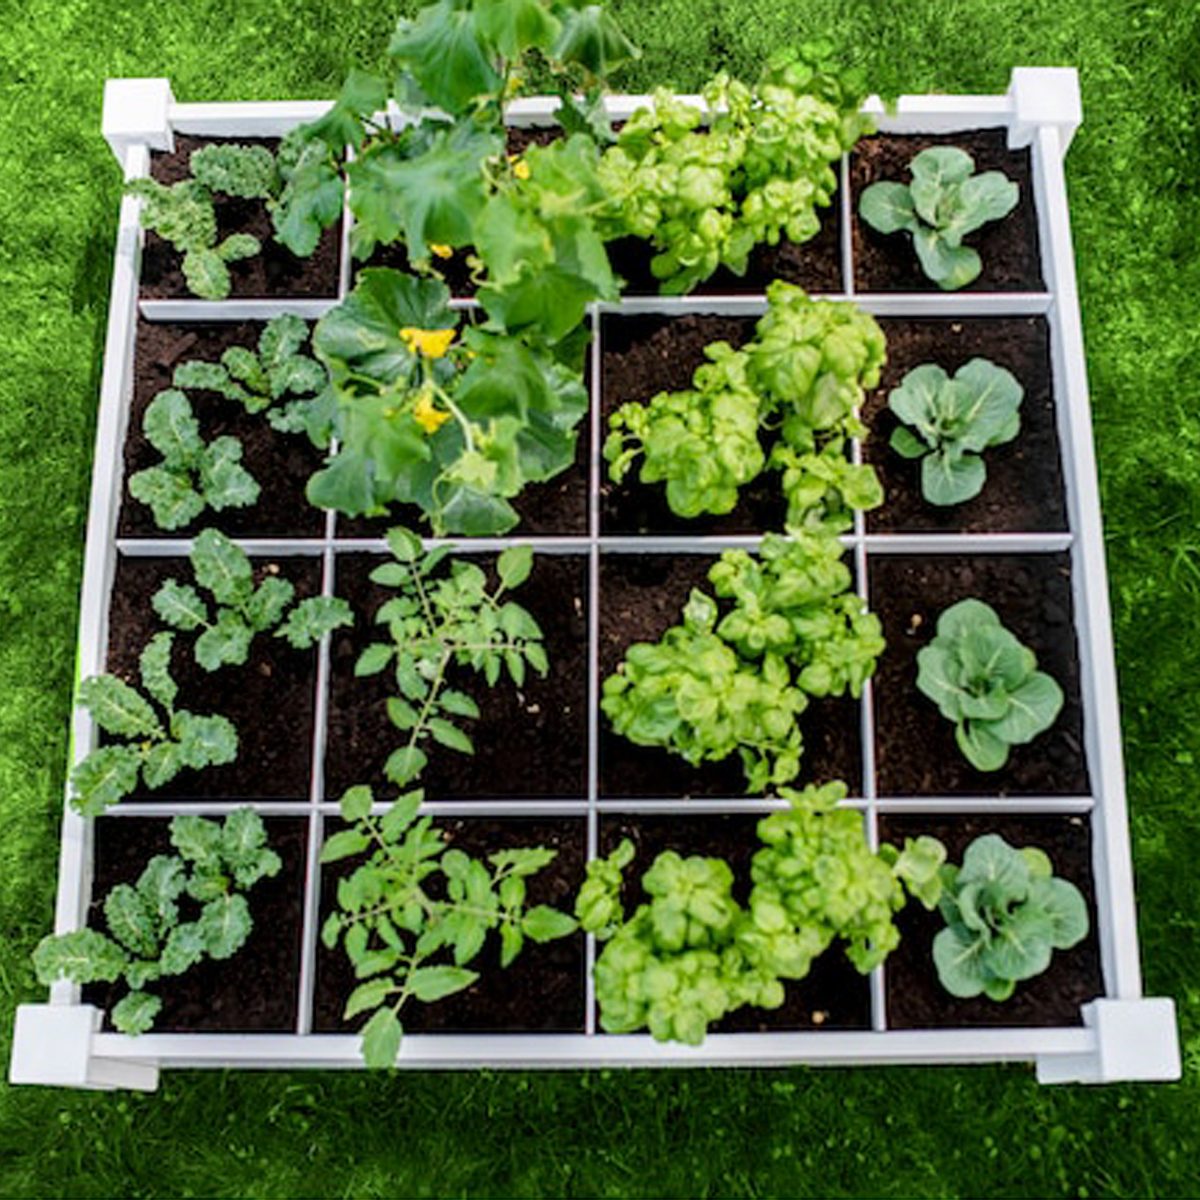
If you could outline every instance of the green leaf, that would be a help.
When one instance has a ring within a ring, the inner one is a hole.
[[[272,195],[278,183],[274,154],[265,146],[219,143],[202,146],[191,154],[189,164],[193,178],[213,191],[244,199],[265,199]]]
[[[324,143],[314,141],[306,145],[288,174],[286,183],[278,200],[269,205],[277,240],[299,257],[310,257],[317,248],[323,230],[333,225],[342,215],[344,200],[344,182]],[[347,131],[361,139],[363,129],[353,121]]]
[[[341,816],[348,822],[356,822],[368,816],[373,802],[373,796],[371,788],[365,785],[356,785],[346,790],[341,797],[340,804]]]
[[[500,554],[497,561],[497,569],[501,582],[505,588],[516,588],[527,580],[532,570],[533,562],[533,549],[527,545],[509,547]]]
[[[384,814],[381,819],[381,830],[386,841],[396,842],[416,818],[424,793],[420,789],[400,796]]]
[[[132,497],[151,508],[156,526],[166,530],[174,530],[187,525],[204,511],[205,499],[193,489],[187,476],[161,467],[152,467],[132,474],[129,479],[129,490]]]
[[[399,787],[404,787],[417,778],[426,767],[428,760],[427,756],[419,747],[407,746],[394,751],[389,757],[384,768],[386,777]]]
[[[1022,684],[1008,695],[1009,706],[1004,716],[998,720],[987,723],[988,733],[1011,744],[1026,744],[1054,723],[1064,703],[1064,696],[1061,688],[1051,676],[1039,671],[1029,676]]]
[[[276,575],[267,575],[246,601],[243,611],[244,618],[255,632],[268,630],[279,623],[284,611],[293,598],[295,590],[291,582]]]
[[[232,762],[236,759],[238,747],[237,731],[231,722],[223,716],[198,716],[185,711],[176,712],[172,733],[179,739],[180,748],[186,765],[194,769],[224,765]]]
[[[935,936],[932,947],[934,964],[941,984],[951,995],[960,998],[969,998],[980,995],[984,990],[986,975],[982,963],[982,953],[987,943],[971,937],[966,931],[949,927],[942,930]]]
[[[253,570],[247,554],[224,534],[214,529],[205,529],[197,537],[190,557],[197,582],[212,594],[220,605],[236,606],[248,601],[253,589]]]
[[[475,24],[479,34],[493,45],[503,57],[512,60],[519,59],[526,50],[534,48],[549,52],[558,37],[562,27],[560,22],[540,0],[477,0],[473,7]]]
[[[448,721],[441,718],[431,718],[428,722],[428,727],[435,740],[442,745],[465,754],[474,754],[474,747],[472,741],[467,735]]]
[[[880,233],[889,234],[902,230],[915,231],[919,226],[919,221],[909,187],[897,182],[877,182],[864,189],[859,201],[859,216],[869,225]]]
[[[386,107],[388,92],[387,83],[380,77],[358,68],[352,68],[335,103],[328,112],[304,128],[304,136],[309,139],[318,139],[336,154],[341,154],[347,145],[360,149],[365,136],[363,121]]]
[[[130,957],[118,944],[102,934],[90,929],[82,929],[71,933],[43,938],[34,951],[32,959],[36,975],[41,984],[50,985],[63,978],[77,983],[114,982],[119,978]]]
[[[419,536],[410,530],[400,527],[393,527],[387,531],[386,540],[390,551],[398,559],[400,563],[407,564],[415,563],[421,556],[423,549],[423,544]]]
[[[181,815],[173,818],[170,828],[171,843],[185,861],[194,863],[201,867],[215,867],[219,861],[222,837],[220,826],[214,821],[192,815]]]
[[[904,458],[911,459],[917,459],[929,453],[929,447],[906,427],[902,425],[895,428],[889,440],[889,446]]]
[[[209,956],[217,960],[227,959],[243,946],[252,928],[252,920],[248,904],[243,895],[231,894],[212,899],[203,906],[198,924]]]
[[[578,928],[578,924],[574,918],[549,906],[538,905],[528,911],[521,922],[522,932],[536,942],[543,943],[570,935]]]
[[[376,1069],[394,1067],[399,1051],[402,1037],[402,1028],[396,1013],[386,1008],[379,1008],[363,1028],[362,1035],[362,1052],[365,1065],[369,1068]]]
[[[321,638],[338,628],[352,627],[354,623],[353,612],[345,598],[323,596],[303,599],[290,613],[275,635],[286,639],[291,646],[298,649],[307,649],[319,642]]]
[[[562,32],[553,50],[553,57],[565,63],[576,63],[591,75],[603,79],[623,64],[640,57],[640,50],[623,32],[608,9],[599,4],[568,6],[563,14]]]
[[[501,952],[500,966],[506,969],[515,959],[523,947],[524,943],[524,936],[518,926],[506,922],[500,926]]]
[[[186,251],[182,264],[182,269],[188,290],[196,297],[209,300],[222,300],[228,297],[231,290],[231,279],[225,260],[216,248],[196,247]]]
[[[399,729],[403,731],[411,730],[418,725],[420,717],[415,707],[402,698],[398,697],[388,697],[386,706],[389,719]]]
[[[349,996],[343,1012],[343,1020],[349,1020],[365,1011],[376,1008],[400,989],[389,977],[372,979],[357,986]]]
[[[152,606],[156,614],[168,625],[186,632],[194,630],[206,624],[208,619],[207,606],[194,588],[172,579],[165,581],[152,598]]]
[[[158,951],[157,924],[155,916],[144,904],[139,892],[129,884],[119,884],[110,891],[104,901],[105,918],[110,934],[135,957],[148,958],[156,957]]]
[[[195,660],[207,671],[214,671],[227,664],[244,664],[247,659],[254,632],[237,613],[229,609],[221,609],[216,622],[204,631],[196,641],[194,648]]]
[[[419,967],[408,976],[407,985],[413,996],[420,1001],[430,1003],[467,988],[479,978],[478,973],[461,967],[451,966]]]
[[[379,643],[366,647],[355,663],[354,673],[356,677],[363,677],[377,674],[385,668],[391,661],[395,653],[395,646]]]
[[[170,932],[159,963],[162,973],[169,976],[176,976],[184,973],[203,959],[206,951],[204,935],[198,921],[178,925]]]
[[[155,855],[147,864],[137,882],[137,891],[143,903],[156,923],[156,934],[163,934],[178,921],[178,906],[176,902],[186,887],[185,867],[181,859],[170,855]]]
[[[227,237],[217,246],[216,253],[225,264],[256,256],[261,250],[261,244],[257,238],[245,233],[236,233]]]
[[[223,436],[214,440],[205,450],[200,465],[200,482],[205,501],[217,511],[232,507],[246,507],[256,503],[260,493],[259,485],[240,463],[243,452],[242,444],[233,436]]]
[[[974,170],[974,160],[969,154],[957,147],[931,147],[916,155],[910,163],[912,179],[911,192],[914,205],[921,218],[930,225],[938,226],[943,223],[941,209],[950,185],[960,184],[969,178]]]
[[[150,1030],[162,1006],[160,997],[141,991],[131,991],[114,1006],[111,1012],[113,1024],[117,1031],[124,1034],[137,1036]]]
[[[162,456],[167,467],[184,468],[193,466],[204,448],[198,424],[187,396],[177,389],[168,389],[158,393],[148,406],[143,418],[143,432],[152,445]]]
[[[161,736],[162,728],[154,707],[133,688],[112,674],[86,678],[80,685],[78,693],[78,704],[88,711],[98,726],[106,732],[126,738],[153,737]]]
[[[177,776],[186,765],[182,752],[178,744],[174,742],[162,742],[154,745],[146,752],[143,762],[143,778],[146,787],[153,790],[163,787]]]
[[[336,832],[327,838],[322,848],[320,862],[324,864],[335,862],[361,853],[369,847],[370,843],[368,836],[356,829],[346,829]]]
[[[956,742],[963,754],[976,770],[987,772],[999,770],[1006,764],[1009,754],[1009,744],[991,733],[988,722],[965,722],[956,727]]]
[[[986,470],[982,458],[975,454],[954,455],[940,452],[929,453],[922,461],[921,480],[923,497],[931,503],[940,506],[953,506],[975,497],[983,488],[986,478]]]
[[[469,696],[461,692],[451,689],[445,689],[440,693],[439,700],[441,706],[445,711],[461,717],[474,719],[480,717],[480,711],[476,702]]]
[[[920,226],[913,234],[914,244],[922,269],[928,278],[937,283],[942,290],[957,290],[973,282],[981,274],[982,262],[977,252],[970,247],[950,245],[935,231]]]
[[[248,399],[248,394],[240,385],[230,378],[228,371],[222,364],[197,361],[190,361],[181,364],[175,368],[172,380],[174,387],[215,392],[229,399],[242,402]]]
[[[421,9],[414,20],[401,18],[389,46],[388,53],[410,72],[432,104],[453,115],[465,113],[477,99],[498,94],[503,81],[492,64],[477,14],[473,9],[457,7],[453,0],[440,0]]]

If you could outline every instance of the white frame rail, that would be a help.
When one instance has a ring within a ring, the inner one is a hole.
[[[861,517],[845,542],[856,560],[858,589],[866,595],[869,555],[884,553],[1070,552],[1090,795],[1010,799],[878,796],[875,788],[872,697],[869,685],[862,700],[863,795],[846,802],[862,811],[874,845],[879,817],[889,813],[1076,814],[1090,819],[1104,996],[1083,1006],[1080,1025],[1057,1028],[898,1030],[886,1028],[883,967],[873,973],[871,1030],[713,1034],[699,1047],[657,1044],[647,1036],[609,1036],[596,1029],[590,970],[596,947],[587,939],[584,1031],[570,1034],[408,1035],[398,1065],[405,1068],[961,1063],[1034,1060],[1042,1082],[1177,1079],[1180,1065],[1173,1001],[1142,996],[1106,570],[1063,159],[1081,117],[1077,73],[1069,68],[1015,68],[1004,96],[903,96],[892,113],[869,100],[883,132],[937,133],[1004,126],[1010,148],[1030,147],[1045,291],[1031,293],[855,294],[847,159],[842,159],[842,293],[875,314],[889,316],[1043,315],[1049,323],[1058,426],[1065,475],[1069,533],[970,535],[868,534]],[[319,649],[312,785],[307,800],[258,802],[260,812],[307,818],[309,834],[298,1023],[291,1034],[148,1034],[135,1038],[101,1030],[101,1014],[68,982],[52,987],[49,1002],[18,1008],[10,1080],[81,1088],[155,1088],[161,1067],[348,1068],[360,1066],[358,1036],[311,1033],[321,830],[336,807],[323,793],[322,766],[329,639]],[[137,320],[265,320],[286,311],[316,319],[337,300],[139,300],[140,201],[126,196],[120,210],[84,567],[78,657],[80,678],[105,670],[110,590],[119,554],[186,554],[187,539],[117,539],[116,529]],[[588,795],[555,801],[433,802],[428,811],[485,818],[512,815],[576,816],[587,822],[588,854],[595,855],[603,813],[763,811],[779,802],[745,800],[605,801],[598,796],[598,592],[601,554],[631,552],[710,553],[757,538],[617,537],[602,534],[600,518],[600,341],[593,343],[589,532],[586,536],[479,539],[459,545],[464,553],[491,551],[518,540],[547,552],[579,555],[588,562],[589,596]],[[128,179],[148,174],[151,150],[172,150],[176,133],[221,137],[276,136],[327,111],[328,102],[179,104],[165,79],[109,80],[102,129]],[[92,825],[67,805],[64,810],[55,930],[64,933],[84,926],[91,897]],[[592,308],[595,333],[606,313],[755,315],[766,307],[762,296],[639,297]],[[332,513],[321,538],[243,540],[250,555],[301,554],[321,561],[325,592],[332,590],[338,552],[383,548],[383,541],[338,539]],[[557,100],[533,98],[509,106],[511,124],[551,121]],[[161,803],[130,806],[135,816],[228,811],[232,804]],[[80,761],[95,744],[97,732],[85,711],[73,714],[71,763]],[[648,97],[615,95],[608,103],[612,117],[625,118]],[[339,297],[350,287],[350,264],[344,240]]]

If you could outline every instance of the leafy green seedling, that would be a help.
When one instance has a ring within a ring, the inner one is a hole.
[[[979,771],[997,771],[1006,764],[1012,745],[1026,744],[1053,724],[1065,701],[1060,686],[1051,676],[1037,669],[1037,657],[1003,626],[994,609],[975,598],[960,601],[941,613],[933,641],[918,652],[918,689],[936,703],[943,716],[956,724],[956,741],[966,759]]]
[[[171,823],[171,840],[176,853],[152,857],[135,884],[117,884],[102,903],[108,934],[88,928],[43,939],[32,954],[38,980],[47,986],[63,978],[79,984],[123,981],[130,988],[110,1013],[117,1031],[135,1035],[149,1031],[163,1004],[160,997],[145,990],[148,984],[182,974],[206,958],[220,961],[229,959],[245,944],[254,924],[245,894],[262,879],[277,875],[282,866],[279,856],[269,848],[262,818],[246,807],[230,813],[222,823],[191,815],[176,816]],[[187,907],[194,911],[193,920],[181,920]]]
[[[210,507],[218,511],[255,504],[261,487],[241,464],[243,449],[240,440],[226,434],[205,445],[189,399],[178,389],[161,390],[147,407],[143,420],[143,432],[150,443],[162,456],[162,464],[136,472],[129,479],[129,492],[135,499],[151,507],[157,527],[171,531],[187,525]]]
[[[472,562],[451,560],[448,573],[434,573],[450,552],[446,547],[425,551],[419,537],[402,527],[388,531],[387,542],[396,561],[375,568],[371,581],[395,589],[398,594],[380,607],[374,620],[387,628],[388,640],[367,646],[355,665],[356,676],[370,676],[391,667],[400,694],[389,698],[386,709],[393,724],[408,735],[405,744],[390,754],[385,769],[388,778],[403,788],[419,776],[429,760],[424,746],[431,741],[461,753],[474,753],[472,740],[456,721],[479,717],[479,705],[465,693],[448,686],[450,669],[463,666],[483,675],[487,687],[494,687],[505,669],[518,688],[525,682],[527,665],[544,676],[549,667],[539,625],[525,608],[503,597],[506,591],[522,585],[532,570],[533,556],[529,546],[507,548],[497,559],[498,587],[489,591],[485,572]]]
[[[957,147],[931,147],[917,154],[910,163],[911,184],[880,181],[863,190],[858,211],[865,222],[880,233],[910,232],[924,274],[944,290],[958,290],[976,279],[983,268],[978,251],[962,244],[963,238],[989,222],[1002,219],[1017,206],[1020,188],[998,170],[974,174],[974,159]]]
[[[163,632],[153,636],[138,660],[142,692],[113,675],[91,676],[80,684],[77,703],[88,711],[101,730],[122,741],[97,748],[71,771],[72,806],[84,816],[96,816],[138,788],[139,776],[150,790],[163,786],[185,768],[199,769],[231,763],[237,757],[238,741],[235,726],[224,716],[200,716],[175,707],[178,690],[169,670],[174,634]]]
[[[341,943],[360,982],[345,1002],[345,1020],[371,1012],[362,1033],[362,1052],[367,1067],[393,1067],[402,1041],[401,1011],[411,1001],[430,1003],[466,989],[480,977],[469,965],[483,950],[490,932],[499,935],[500,967],[508,967],[529,940],[540,944],[570,935],[578,926],[573,918],[548,905],[527,903],[527,881],[555,859],[556,850],[540,847],[501,850],[488,855],[486,863],[447,843],[428,816],[418,817],[422,791],[403,793],[380,817],[373,816],[371,789],[361,786],[350,788],[341,798],[341,814],[349,826],[331,835],[325,842],[320,862],[329,864],[362,854],[367,859],[337,883],[338,910],[330,914],[322,928],[322,942],[331,950]]]
[[[1023,388],[1011,373],[983,358],[973,358],[950,378],[940,366],[926,363],[908,372],[889,396],[889,408],[903,423],[893,433],[889,445],[906,459],[921,459],[922,495],[932,504],[943,506],[959,504],[979,494],[986,480],[986,467],[980,455],[984,449],[1014,440],[1020,429],[1019,407],[1023,398]]]
[[[1089,922],[1086,903],[1075,885],[1054,876],[1050,858],[1039,848],[1015,849],[997,834],[989,834],[976,838],[966,850],[961,868],[950,865],[942,867],[943,889],[939,909],[947,924],[933,939],[933,960],[942,986],[954,997],[971,998],[982,994],[997,1002],[1011,998],[1018,983],[1043,973],[1050,965],[1053,951],[1072,948],[1088,934]]]
[[[288,313],[270,320],[260,335],[257,351],[239,345],[225,349],[218,363],[189,360],[176,367],[173,378],[174,387],[212,391],[242,404],[248,413],[268,411],[268,422],[282,432],[303,432],[315,427],[314,444],[327,447],[332,395],[326,393],[329,378],[323,366],[300,350],[309,337],[307,324],[299,317]],[[289,395],[299,398],[282,407],[272,407]]]
[[[202,630],[194,645],[195,660],[206,670],[213,671],[226,664],[245,664],[254,636],[276,627],[274,636],[284,638],[296,649],[308,649],[334,629],[354,624],[349,602],[339,597],[323,596],[304,598],[287,612],[296,592],[291,582],[270,573],[255,587],[253,567],[246,553],[221,532],[207,528],[196,537],[190,556],[196,583],[211,595],[215,611],[193,586],[173,579],[165,581],[152,598],[152,606],[163,622],[184,633]]]

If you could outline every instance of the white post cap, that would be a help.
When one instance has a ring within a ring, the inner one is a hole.
[[[1008,142],[1011,149],[1023,148],[1033,142],[1038,125],[1052,125],[1058,128],[1060,144],[1064,154],[1083,118],[1078,73],[1074,67],[1013,67],[1009,90],[1014,116],[1009,129]]]
[[[132,144],[145,143],[151,150],[174,151],[174,139],[170,121],[170,108],[175,102],[169,80],[165,78],[108,79],[105,85],[102,124],[102,131],[119,163],[124,167],[127,151]]]
[[[1147,998],[1128,1000],[1102,998],[1084,1005],[1082,1009],[1084,1024],[1096,1033],[1096,1050],[1090,1054],[1047,1055],[1037,1058],[1037,1077],[1040,1083],[1097,1083],[1147,1081],[1165,1082],[1180,1079],[1181,1065],[1174,1001],[1169,998]]]
[[[101,1058],[92,1053],[94,1035],[99,1029],[103,1013],[91,1005],[25,1004],[17,1008],[8,1081],[13,1084],[34,1084],[95,1090],[127,1089],[153,1091],[158,1087],[158,1063]]]

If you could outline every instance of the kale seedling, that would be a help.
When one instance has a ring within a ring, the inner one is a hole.
[[[936,703],[943,716],[956,724],[956,741],[966,759],[979,771],[997,771],[1006,764],[1011,746],[1025,744],[1054,723],[1064,702],[1063,692],[1054,678],[1037,669],[1037,657],[1003,626],[993,608],[977,599],[966,599],[941,612],[934,640],[918,652],[918,689]]]
[[[224,716],[200,716],[175,707],[178,690],[169,670],[174,635],[163,631],[152,638],[140,655],[139,668],[143,693],[111,674],[87,678],[79,686],[78,703],[87,710],[101,730],[123,741],[95,749],[71,771],[72,804],[83,816],[96,816],[135,790],[140,776],[147,788],[156,789],[168,783],[184,768],[200,769],[234,762],[238,747],[237,731]]]
[[[910,894],[932,909],[939,898],[944,847],[933,838],[908,839],[902,851],[886,845],[871,853],[860,813],[837,807],[846,794],[845,784],[837,780],[823,787],[781,791],[792,807],[759,821],[758,832],[765,846],[753,856],[750,903],[744,908],[733,897],[734,874],[724,860],[663,852],[641,879],[648,900],[626,920],[620,898],[623,871],[634,859],[633,845],[626,838],[607,859],[590,862],[575,906],[582,928],[605,943],[593,970],[602,1029],[613,1034],[648,1028],[656,1040],[700,1044],[710,1023],[747,1004],[770,1009],[782,1005],[786,981],[805,978],[814,960],[839,936],[848,942],[847,955],[862,973],[873,969],[900,941],[892,919]]]
[[[269,848],[261,817],[245,807],[229,814],[222,824],[196,816],[176,816],[171,823],[171,841],[177,853],[152,857],[135,884],[118,884],[107,894],[103,906],[108,935],[89,928],[42,939],[32,957],[39,982],[49,985],[63,978],[82,984],[123,980],[129,989],[110,1014],[117,1031],[134,1035],[149,1031],[162,1006],[161,997],[145,990],[148,984],[182,974],[205,958],[228,960],[245,944],[254,924],[245,894],[262,879],[277,875],[281,868],[281,858]],[[181,904],[195,909],[195,919],[182,921]]]
[[[363,1030],[362,1052],[367,1067],[394,1066],[403,1034],[400,1013],[411,1000],[428,1004],[468,988],[480,974],[467,966],[482,952],[490,932],[498,933],[501,967],[508,967],[527,941],[548,942],[575,932],[576,920],[548,905],[527,905],[527,880],[553,861],[557,851],[542,847],[503,850],[488,855],[485,863],[447,844],[428,816],[417,818],[423,793],[418,790],[401,795],[379,818],[372,815],[371,789],[360,786],[349,789],[341,799],[341,813],[349,827],[331,835],[324,845],[321,860],[324,865],[365,853],[367,859],[337,883],[338,911],[331,913],[322,929],[322,943],[332,950],[340,941],[360,982],[346,1002],[344,1019],[372,1012]]]
[[[148,178],[132,180],[126,186],[126,193],[142,198],[141,224],[159,234],[183,255],[182,269],[189,289],[196,296],[217,301],[228,296],[232,287],[227,264],[259,254],[261,242],[251,234],[235,233],[218,242],[217,220],[213,202],[214,191],[244,198],[272,197],[279,184],[274,157],[264,146],[214,145],[196,151],[191,157],[192,178],[167,186]]]
[[[187,633],[202,629],[193,649],[196,661],[208,672],[227,664],[244,664],[254,635],[276,627],[275,636],[284,638],[296,649],[308,649],[334,629],[354,624],[348,601],[332,596],[309,597],[298,602],[283,618],[295,595],[293,584],[275,574],[268,574],[256,588],[250,558],[224,534],[208,528],[196,537],[190,556],[196,583],[211,595],[216,613],[194,587],[172,579],[165,581],[152,598],[153,609],[169,626]]]
[[[392,667],[400,694],[389,698],[386,709],[393,724],[408,735],[405,744],[391,754],[385,768],[388,778],[401,787],[417,778],[428,763],[423,745],[430,740],[461,753],[474,753],[471,739],[453,719],[478,718],[479,707],[469,695],[448,686],[451,667],[465,667],[482,674],[488,687],[494,687],[505,669],[518,688],[525,682],[527,664],[543,676],[549,668],[539,625],[524,607],[502,598],[505,592],[522,584],[531,573],[533,558],[530,547],[511,547],[497,557],[498,586],[489,592],[485,572],[473,563],[451,560],[448,574],[433,574],[450,552],[446,547],[424,552],[420,538],[406,529],[390,529],[386,538],[396,561],[375,568],[371,581],[396,589],[398,594],[379,608],[374,620],[387,628],[388,640],[367,646],[356,663],[355,674],[361,678]]]
[[[959,369],[951,379],[940,366],[926,363],[908,372],[889,396],[889,408],[903,423],[893,433],[889,445],[906,459],[921,459],[921,482],[923,497],[932,504],[943,506],[959,504],[979,494],[987,478],[981,451],[1014,440],[1020,429],[1019,407],[1023,398],[1023,389],[1011,373],[983,358],[973,358]]]
[[[1086,903],[1076,886],[1053,875],[1052,863],[1043,850],[1031,847],[1017,850],[996,834],[977,837],[966,850],[961,868],[951,865],[942,866],[943,890],[939,908],[948,925],[933,938],[933,960],[942,986],[954,997],[969,998],[982,994],[997,1002],[1012,996],[1017,983],[1043,973],[1050,964],[1053,950],[1070,949],[1086,936],[1089,926]]]
[[[161,390],[147,407],[143,420],[143,432],[150,443],[162,456],[162,464],[136,472],[129,479],[129,494],[152,509],[156,526],[170,531],[186,525],[203,513],[207,506],[219,511],[232,507],[245,507],[256,503],[261,487],[241,464],[243,446],[234,436],[224,435],[205,445],[188,397],[177,389]]]
[[[225,349],[218,363],[190,360],[176,367],[173,378],[174,387],[212,391],[241,404],[249,414],[267,411],[268,422],[280,432],[308,432],[315,445],[327,447],[332,394],[327,392],[328,374],[318,362],[300,351],[309,336],[307,324],[298,316],[286,314],[268,321],[260,336],[257,351],[239,345]],[[272,407],[289,395],[299,397],[282,407]]]
[[[963,238],[989,222],[1002,219],[1018,205],[1019,187],[998,170],[974,174],[974,159],[957,147],[931,147],[917,154],[910,163],[911,183],[877,182],[862,191],[858,213],[866,223],[884,235],[907,230],[911,235],[924,274],[944,290],[957,290],[976,280],[983,264],[976,250],[962,244]]]

